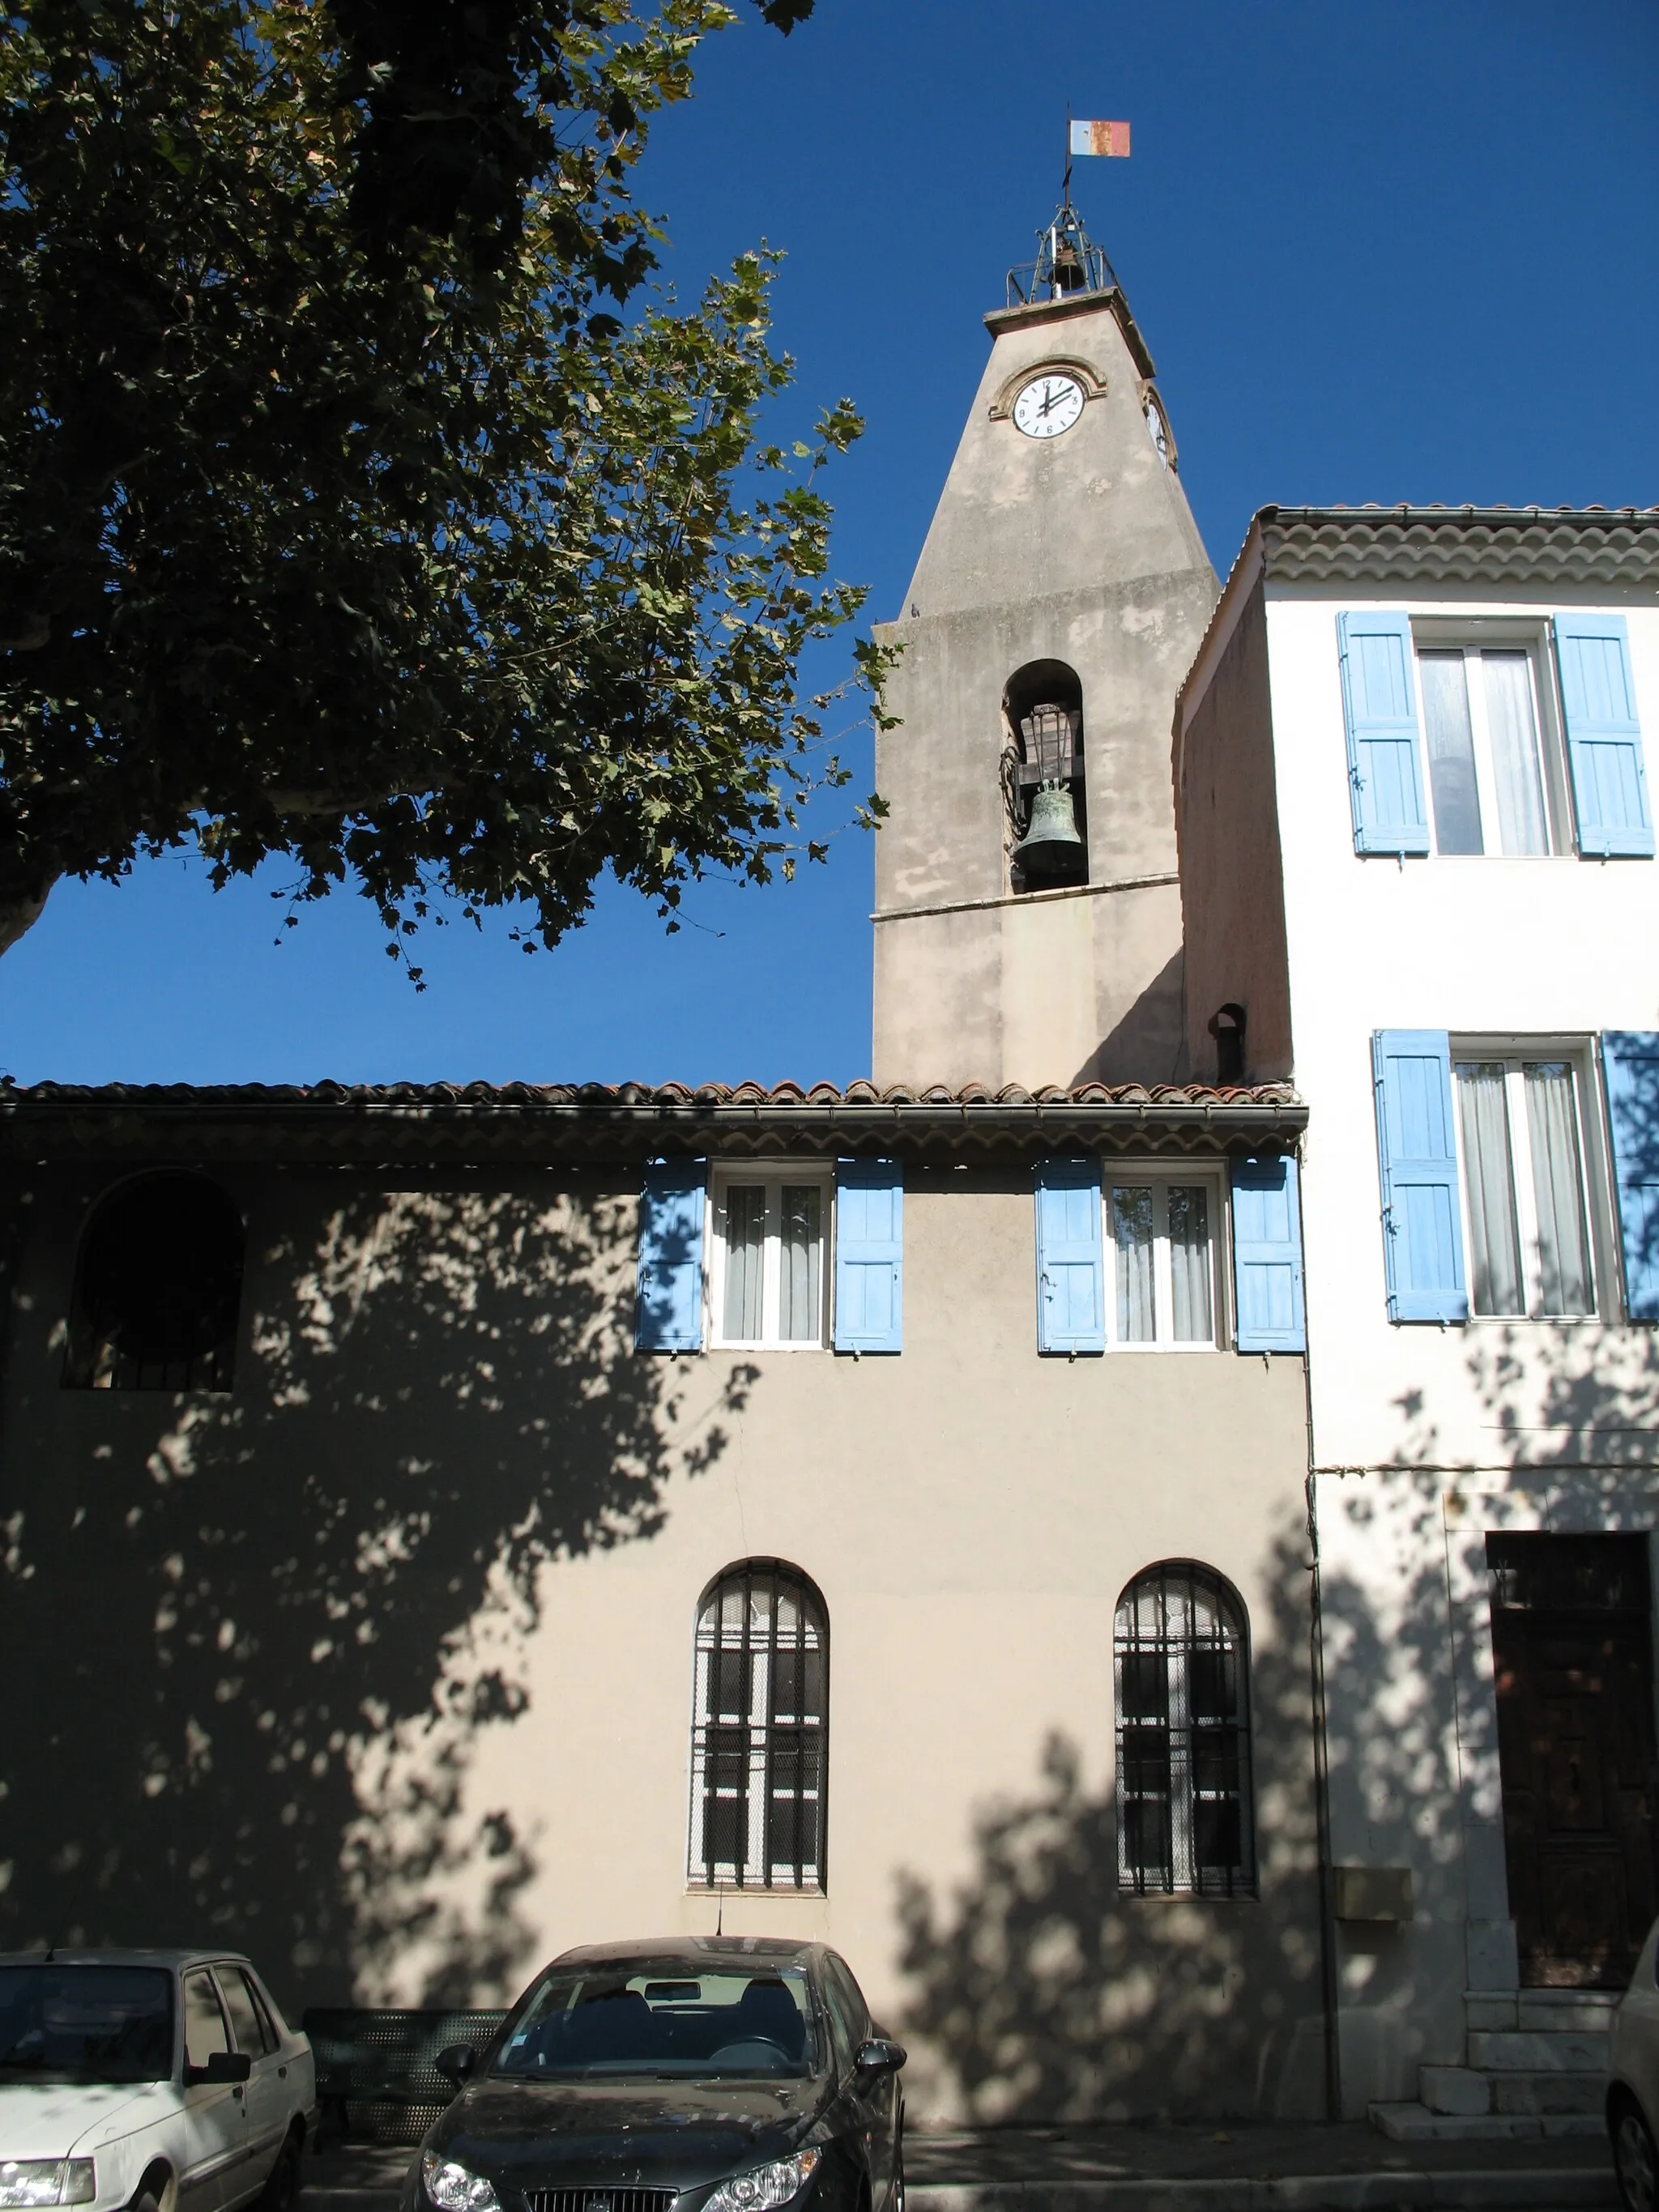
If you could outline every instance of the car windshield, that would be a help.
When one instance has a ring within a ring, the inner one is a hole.
[[[172,1975],[161,1968],[42,1964],[0,1966],[0,2081],[21,2079],[115,2084],[163,2081],[172,2075],[173,2047]]]
[[[621,1960],[586,1963],[578,1969],[552,1969],[534,1989],[495,2064],[496,2075],[537,2078],[630,2074],[691,2078],[744,2076],[803,2077],[813,2070],[814,2040],[806,1976],[799,1966],[766,1964],[756,1970],[728,1960],[706,1969],[672,1958],[660,1960]]]

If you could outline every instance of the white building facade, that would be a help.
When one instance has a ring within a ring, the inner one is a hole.
[[[1319,1540],[1333,1984],[1344,2108],[1407,2133],[1597,2127],[1605,2018],[1656,1909],[1652,1546],[1659,1491],[1659,885],[1643,744],[1659,727],[1659,513],[1267,508],[1253,525],[1176,708],[1175,738],[1191,1068],[1294,1082],[1310,1115],[1304,1161],[1312,1495]]]

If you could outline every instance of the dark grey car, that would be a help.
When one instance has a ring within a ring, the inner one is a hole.
[[[564,1954],[540,1973],[482,2053],[457,2046],[438,2062],[462,2091],[425,2139],[405,2184],[402,2212],[903,2212],[902,2049],[876,2031],[851,1971],[821,1944],[708,1937],[580,1949]]]

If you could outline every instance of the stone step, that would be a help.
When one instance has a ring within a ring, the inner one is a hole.
[[[1565,2114],[1601,2114],[1604,2108],[1606,2078],[1601,2072],[1481,2072],[1468,2067],[1426,2064],[1419,2068],[1420,2101],[1431,2112],[1443,2116],[1477,2118],[1491,2114],[1525,2117]]]
[[[1465,2116],[1432,2112],[1422,2102],[1372,2103],[1368,2109],[1371,2124],[1386,2137],[1397,2142],[1466,2142],[1601,2136],[1605,2126],[1599,2115],[1556,2114],[1536,2116],[1492,2113]]]
[[[1485,2117],[1493,2109],[1491,2079],[1486,2075],[1467,2067],[1428,2063],[1419,2067],[1419,2100],[1431,2112],[1443,2116]]]
[[[1468,1990],[1464,1994],[1467,2027],[1471,2031],[1607,2032],[1622,1993],[1616,1990],[1568,1989],[1530,1989],[1499,1992]]]
[[[1466,2038],[1468,2065],[1483,2071],[1581,2073],[1605,2073],[1610,2058],[1608,2033],[1565,2030],[1540,2031],[1471,2030]]]
[[[1560,1990],[1522,1990],[1517,1995],[1516,2027],[1522,2031],[1608,2033],[1620,1997],[1620,1991]]]
[[[1514,2115],[1586,2114],[1595,2118],[1599,2125],[1605,2111],[1607,2082],[1605,2073],[1496,2073],[1490,2076],[1492,2111]]]

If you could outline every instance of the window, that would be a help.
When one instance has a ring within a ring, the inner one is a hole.
[[[727,1347],[821,1348],[825,1338],[825,1267],[830,1194],[827,1177],[809,1170],[722,1176],[716,1183],[711,1291],[714,1343]]]
[[[107,1194],[94,1210],[82,1239],[71,1308],[64,1386],[79,1389],[228,1390],[231,1385],[244,1257],[242,1218],[227,1194],[207,1177],[181,1171],[135,1176]]]
[[[1553,848],[1534,657],[1523,645],[1419,645],[1417,658],[1429,769],[1435,848],[1440,854],[1546,854]]]
[[[1453,1071],[1472,1312],[1477,1316],[1584,1316],[1596,1311],[1581,1103],[1583,1071],[1576,1055],[1503,1056],[1454,1046]]]
[[[1150,1346],[1213,1347],[1217,1335],[1216,1234],[1219,1213],[1219,1191],[1210,1179],[1169,1180],[1137,1176],[1109,1181],[1105,1188],[1108,1278],[1107,1319],[1109,1344],[1120,1346]]]
[[[1231,1896],[1254,1893],[1246,1619],[1237,1594],[1212,1570],[1188,1561],[1156,1565],[1135,1578],[1119,1600],[1115,1630],[1119,1882],[1127,1891]]]
[[[185,1976],[183,1986],[185,2020],[185,2065],[192,2069],[204,2069],[212,2056],[229,2051],[229,2044],[223,2017],[211,1976],[204,1970],[196,1970]]]
[[[821,1595],[799,1571],[775,1560],[750,1560],[726,1571],[705,1595],[698,1611],[695,1656],[690,1879],[697,1885],[808,1889],[823,1888],[828,1654],[827,1616]]]
[[[271,2045],[266,2042],[260,2016],[250,1990],[240,1972],[234,1967],[221,1966],[217,1975],[221,1996],[230,2022],[237,2050],[255,2057],[262,2056]]]

